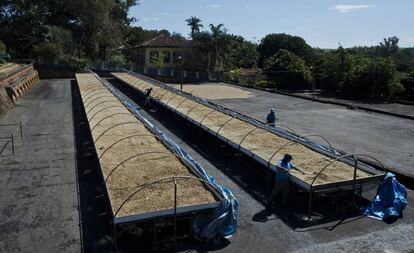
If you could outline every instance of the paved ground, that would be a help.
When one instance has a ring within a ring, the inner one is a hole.
[[[78,203],[75,164],[75,157],[72,116],[70,84],[70,80],[43,80],[37,85],[18,102],[17,106],[0,119],[0,124],[14,123],[22,121],[24,135],[23,140],[17,140],[15,157],[11,155],[10,150],[6,150],[0,159],[0,252],[81,252],[80,238]],[[1,128],[1,136],[14,129]]]
[[[319,134],[325,136],[331,143],[335,147],[349,153],[366,153],[371,154],[377,157],[387,166],[412,176],[414,176],[414,121],[386,115],[359,110],[349,110],[342,106],[320,103],[298,98],[256,90],[245,88],[241,88],[252,92],[254,96],[243,99],[228,99],[212,100],[212,102],[253,117],[263,121],[270,108],[275,107],[279,123],[294,129],[299,135],[308,134]],[[235,87],[239,86],[229,85]]]
[[[368,102],[356,100],[348,100],[322,95],[318,95],[317,93],[316,98],[321,99],[328,101],[339,102],[352,105],[374,109],[392,113],[401,114],[410,116],[414,116],[414,106],[412,105],[408,105],[396,103],[378,103]],[[297,93],[293,93],[295,94],[305,96],[312,98],[312,93],[310,92],[299,92]]]
[[[233,161],[220,161],[218,154],[204,150],[205,145],[196,142],[194,136],[184,128],[182,124],[173,119],[169,119],[159,112],[142,112],[146,117],[169,136],[183,147],[222,185],[232,190],[239,202],[240,215],[238,225],[238,232],[225,244],[215,247],[200,245],[182,252],[207,252],[211,251],[218,252],[410,252],[414,251],[414,219],[413,192],[409,191],[409,205],[404,213],[405,217],[392,224],[388,224],[374,219],[358,216],[344,220],[337,220],[333,222],[307,227],[294,227],[285,218],[266,211],[263,205],[263,200],[251,194],[251,180],[254,176],[250,173],[243,173]],[[130,89],[121,89],[134,99],[139,100]]]

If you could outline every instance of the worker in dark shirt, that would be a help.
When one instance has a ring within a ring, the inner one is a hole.
[[[275,121],[276,119],[275,110],[272,108],[266,118],[266,122],[268,126],[275,127]]]
[[[153,89],[152,87],[145,90],[145,99],[144,106],[143,105],[144,109],[146,106],[151,106],[150,100],[151,98],[151,93]]]
[[[290,154],[285,154],[282,160],[278,161],[276,168],[277,168],[275,179],[275,183],[271,194],[269,199],[268,206],[269,207],[271,207],[276,196],[280,193],[282,193],[282,208],[286,205],[288,201],[290,188],[289,181],[290,170],[295,169],[296,169],[292,162],[293,158]]]

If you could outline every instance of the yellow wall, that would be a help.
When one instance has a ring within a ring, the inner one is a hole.
[[[164,63],[164,68],[175,68],[180,64],[178,63],[173,63],[173,52],[177,51],[179,52],[183,52],[183,49],[177,48],[146,48],[145,51],[145,67],[150,68],[156,68],[158,67],[157,64],[153,63],[151,63],[150,58],[150,52],[154,51],[158,51],[158,52],[160,56],[162,55],[164,51],[170,52],[170,62],[168,63]]]

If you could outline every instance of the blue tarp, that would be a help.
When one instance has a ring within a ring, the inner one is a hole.
[[[193,226],[193,234],[198,240],[208,241],[214,238],[221,238],[232,235],[236,232],[238,215],[238,203],[232,192],[218,184],[213,177],[209,176],[200,164],[192,158],[193,157],[172,140],[142,115],[139,111],[140,110],[135,103],[126,97],[110,85],[109,85],[95,74],[95,75],[118,99],[157,135],[179,156],[187,162],[197,173],[200,177],[215,186],[220,192],[223,197],[219,206],[215,209],[213,214],[208,216],[198,216],[195,220]]]
[[[363,211],[364,215],[375,218],[383,220],[393,217],[397,217],[397,218],[401,215],[407,204],[407,193],[406,189],[403,185],[398,182],[394,174],[388,172],[383,182],[378,186],[377,193],[374,199]]]

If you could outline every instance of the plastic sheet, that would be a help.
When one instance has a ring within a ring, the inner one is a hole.
[[[401,215],[407,204],[407,193],[406,189],[403,185],[398,182],[394,174],[388,172],[383,182],[378,187],[376,196],[375,196],[373,201],[363,210],[364,215],[378,219],[385,220],[389,218],[395,217],[397,218]]]
[[[193,226],[193,233],[196,238],[203,241],[208,241],[214,238],[221,238],[229,236],[235,233],[237,228],[238,210],[238,203],[232,192],[218,184],[214,178],[210,176],[198,162],[193,159],[191,155],[167,136],[153,124],[144,117],[139,111],[139,109],[136,104],[118,91],[95,74],[95,75],[127,108],[131,111],[157,135],[179,156],[187,162],[197,173],[201,178],[215,186],[221,193],[223,197],[219,206],[214,211],[213,215],[209,216],[198,216],[195,220]]]

